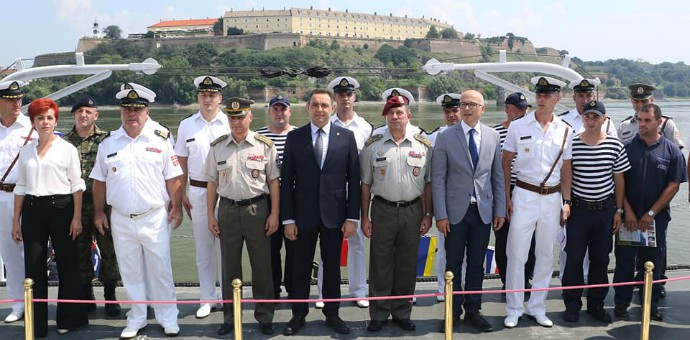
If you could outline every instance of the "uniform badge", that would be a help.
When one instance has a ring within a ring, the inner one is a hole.
[[[116,167],[112,167],[111,171],[112,169],[112,172],[117,172],[117,168]]]
[[[386,172],[386,168],[382,167],[379,171],[382,176],[385,176]]]
[[[377,151],[376,155],[379,157],[381,157],[385,155],[384,151]]]
[[[171,158],[172,163],[175,167],[179,166],[179,162],[177,157],[176,155],[172,155]]]
[[[257,169],[253,169],[251,172],[252,179],[253,178],[258,178],[260,174],[260,171]]]
[[[636,93],[642,95],[640,94],[644,94],[644,88],[641,86],[637,88]]]
[[[418,177],[420,175],[421,169],[420,167],[414,167],[412,171],[413,175],[416,177]]]

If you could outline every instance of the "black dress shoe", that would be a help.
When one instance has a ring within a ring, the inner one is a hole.
[[[464,319],[465,321],[470,323],[474,327],[479,330],[483,332],[493,332],[493,327],[484,317],[479,311],[474,313],[467,313]]]
[[[372,332],[377,332],[381,330],[383,326],[386,322],[386,320],[371,320],[368,325],[367,330],[367,331]]]
[[[337,333],[342,334],[347,334],[351,333],[349,328],[343,320],[338,316],[331,316],[326,318],[326,323],[331,329]]]
[[[651,310],[651,314],[650,316],[652,320],[657,321],[661,321],[663,320],[663,316],[659,310],[657,309],[659,308],[652,308]]]
[[[461,315],[459,314],[454,314],[452,318],[453,320],[453,325],[455,326],[459,321],[461,317]],[[440,333],[445,333],[445,320],[442,320],[441,326],[439,330]]]
[[[567,308],[563,314],[563,320],[567,322],[578,322],[579,320],[579,310],[569,310]]]
[[[602,307],[597,307],[593,308],[589,308],[587,309],[587,313],[588,313],[598,321],[606,323],[608,323],[612,322],[612,318],[610,314]]]
[[[219,335],[225,335],[233,331],[234,329],[232,324],[226,323],[224,323],[218,328],[217,333]]]
[[[660,288],[660,296],[661,298],[665,298],[666,296],[666,290],[664,285],[661,285]]]
[[[283,332],[284,335],[288,336],[292,335],[297,334],[300,328],[305,325],[305,317],[303,316],[293,316],[287,324]]]
[[[412,331],[416,330],[416,325],[409,319],[401,319],[393,318],[393,322],[397,325],[402,329],[408,331]]]
[[[262,333],[268,335],[274,334],[275,328],[271,322],[260,322],[259,324],[259,328]]]
[[[628,312],[628,304],[616,304],[614,310],[614,314],[616,317],[620,317],[623,318],[628,317],[629,313]]]

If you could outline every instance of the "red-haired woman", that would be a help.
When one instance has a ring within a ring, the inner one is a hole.
[[[50,238],[56,255],[59,277],[58,299],[82,299],[81,287],[75,238],[82,231],[81,218],[82,192],[86,188],[82,178],[78,154],[75,147],[54,134],[59,115],[57,104],[52,99],[42,98],[31,102],[28,109],[30,119],[38,135],[38,139],[31,142],[21,148],[17,165],[18,179],[14,192],[15,196],[12,236],[14,241],[24,243],[26,277],[34,280],[34,298],[46,299],[48,295],[46,263],[48,238]],[[59,334],[65,334],[71,330],[89,324],[84,304],[58,303],[56,321]],[[45,337],[47,333],[47,303],[34,303],[34,332],[36,337]]]

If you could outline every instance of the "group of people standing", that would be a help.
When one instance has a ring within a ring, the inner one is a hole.
[[[597,78],[570,83],[577,108],[559,115],[554,112],[565,83],[546,76],[533,77],[537,101],[534,112],[523,93],[511,93],[505,100],[506,121],[491,128],[480,121],[486,107],[482,93],[472,90],[437,97],[447,124],[428,134],[410,123],[413,95],[398,87],[383,92],[385,126],[375,129],[355,111],[357,79],[343,76],[310,93],[307,105],[310,123],[298,128],[290,125],[291,102],[282,94],[269,101],[267,126],[252,132],[252,100],[222,97],[225,81],[209,75],[195,78],[199,111],[181,121],[176,141],[168,129],[151,119],[148,105],[156,100],[154,91],[134,83],[123,84],[116,96],[120,101],[121,128],[107,133],[95,126],[99,111],[93,98],[80,99],[71,109],[76,124],[63,140],[54,133],[60,110],[53,100],[42,98],[30,103],[28,117],[20,113],[23,81],[0,82],[0,153],[2,228],[1,254],[8,271],[8,298],[21,298],[23,277],[33,278],[36,299],[48,297],[45,261],[49,237],[55,249],[60,279],[59,299],[94,299],[91,246],[95,239],[104,258],[99,276],[107,300],[115,300],[115,285],[120,278],[130,300],[176,300],[170,258],[170,236],[186,213],[192,221],[201,301],[195,317],[206,318],[213,310],[224,310],[219,336],[233,332],[233,304],[206,303],[232,296],[231,280],[242,277],[242,250],[246,243],[251,268],[254,299],[280,299],[282,283],[290,299],[308,299],[317,239],[320,247],[319,296],[326,323],[335,333],[348,334],[351,328],[339,317],[340,297],[340,258],[343,239],[347,239],[349,288],[359,307],[369,308],[368,332],[378,332],[390,319],[403,330],[415,331],[410,298],[368,301],[365,297],[402,296],[414,294],[419,240],[435,223],[439,234],[439,274],[448,270],[455,274],[453,290],[481,291],[484,259],[492,230],[496,238],[496,261],[505,289],[548,288],[553,270],[553,245],[561,240],[562,284],[568,286],[608,283],[607,269],[617,229],[656,230],[656,248],[615,245],[616,265],[614,282],[633,281],[638,261],[654,261],[654,279],[660,279],[665,263],[669,203],[687,177],[679,132],[653,101],[653,85],[630,85],[634,114],[616,129],[596,95]],[[542,326],[553,326],[545,310],[546,292],[532,292],[525,308],[523,292],[507,292],[505,327],[514,328],[525,314]],[[481,294],[453,295],[453,316],[486,333],[494,328],[481,314]],[[60,335],[86,325],[94,304],[58,303],[57,326]],[[155,304],[155,318],[169,337],[179,334],[176,304]],[[145,303],[132,305],[120,338],[134,338],[147,323]],[[608,288],[588,289],[586,311],[601,322],[613,321],[603,305]],[[563,320],[575,323],[583,306],[581,290],[565,290]],[[263,334],[274,334],[274,304],[257,302],[254,315]],[[292,317],[282,330],[284,335],[299,334],[309,310],[307,303],[292,303]],[[615,316],[626,317],[633,286],[615,287]],[[47,335],[47,305],[35,302],[35,336]],[[664,289],[655,283],[651,319],[662,320],[658,305]],[[17,302],[5,322],[15,322],[23,317],[23,305]],[[366,281],[364,241],[370,239],[369,285]],[[107,303],[106,312],[113,316],[121,314],[118,303]],[[280,254],[285,245],[284,266]]]

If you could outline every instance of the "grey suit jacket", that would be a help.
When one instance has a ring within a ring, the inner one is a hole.
[[[463,219],[467,211],[474,187],[480,215],[484,223],[491,223],[494,217],[506,217],[506,202],[504,182],[501,160],[501,148],[498,134],[493,128],[481,123],[481,141],[479,147],[479,160],[475,171],[472,167],[471,158],[461,123],[448,128],[436,138],[431,167],[431,179],[435,220],[448,219],[451,224],[457,224]]]

